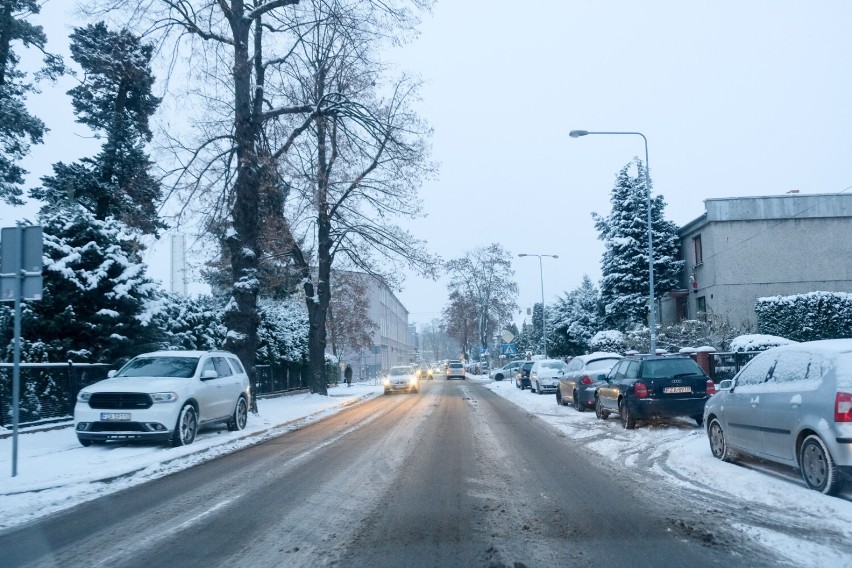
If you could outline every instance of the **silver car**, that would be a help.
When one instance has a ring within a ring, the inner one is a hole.
[[[578,412],[594,408],[596,399],[595,395],[597,387],[605,380],[607,374],[614,365],[623,358],[620,354],[605,352],[595,352],[590,354],[574,357],[568,365],[566,372],[560,379],[560,383],[556,393],[556,403],[562,405],[573,405]]]
[[[568,367],[564,361],[556,359],[544,359],[542,360],[536,360],[532,366],[529,378],[531,392],[536,392],[541,395],[546,390],[555,391],[558,389],[560,376],[563,376]]]
[[[773,348],[755,357],[732,380],[720,382],[720,391],[709,399],[704,409],[704,421],[713,455],[724,461],[733,461],[742,453],[798,468],[808,487],[829,495],[837,494],[843,487],[845,474],[852,474],[852,338],[801,343]]]
[[[489,374],[489,377],[497,381],[514,378],[514,374],[523,362],[523,360],[515,360],[499,368],[492,369]]]

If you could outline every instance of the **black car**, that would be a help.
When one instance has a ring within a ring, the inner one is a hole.
[[[690,416],[701,426],[703,422],[703,411],[706,402],[715,391],[715,385],[692,358],[681,356],[657,356],[646,355],[625,358],[615,365],[608,374],[605,383],[598,387],[595,404],[597,418],[605,419],[612,413],[619,413],[623,428],[635,429],[636,421],[659,417]]]
[[[535,361],[525,361],[517,368],[515,375],[515,386],[523,390],[531,387],[529,374]]]

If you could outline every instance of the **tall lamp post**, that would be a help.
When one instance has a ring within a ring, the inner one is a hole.
[[[652,227],[651,191],[649,173],[648,145],[646,136],[640,132],[624,131],[626,132],[573,130],[568,133],[571,138],[577,138],[589,135],[636,135],[642,137],[644,143],[646,160],[643,175],[646,187],[647,221],[647,239],[649,282],[649,318],[650,340],[650,351],[652,355],[656,354],[656,324],[654,278],[654,269]]]
[[[543,351],[545,358],[547,358],[547,348],[546,325],[546,317],[544,297],[543,272],[542,258],[547,257],[557,259],[559,255],[528,254],[524,253],[522,254],[518,254],[518,257],[538,257],[540,266],[541,293],[542,299],[542,329]]]

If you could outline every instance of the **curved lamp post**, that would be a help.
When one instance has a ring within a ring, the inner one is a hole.
[[[647,219],[647,237],[648,259],[649,283],[649,319],[650,341],[650,354],[656,355],[656,321],[655,304],[654,281],[654,271],[652,227],[651,190],[649,174],[648,147],[647,138],[641,132],[624,131],[626,132],[601,131],[571,130],[568,135],[572,138],[577,138],[589,135],[636,135],[642,137],[644,142],[646,159],[643,175],[646,187],[646,201],[648,210]]]
[[[542,258],[547,257],[557,259],[558,255],[529,254],[523,253],[518,255],[518,257],[538,257],[540,266],[541,293],[542,299],[542,330],[543,352],[546,359],[547,357],[547,349],[545,304],[544,299],[543,272]]]

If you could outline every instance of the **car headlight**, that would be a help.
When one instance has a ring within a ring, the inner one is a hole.
[[[386,376],[383,380],[383,384],[387,386],[391,385],[390,384],[390,379],[387,377]]]
[[[77,401],[83,403],[88,403],[93,393],[82,391],[80,391],[77,396]]]
[[[169,403],[176,402],[179,398],[177,393],[173,392],[164,392],[160,393],[149,393],[154,403]]]

